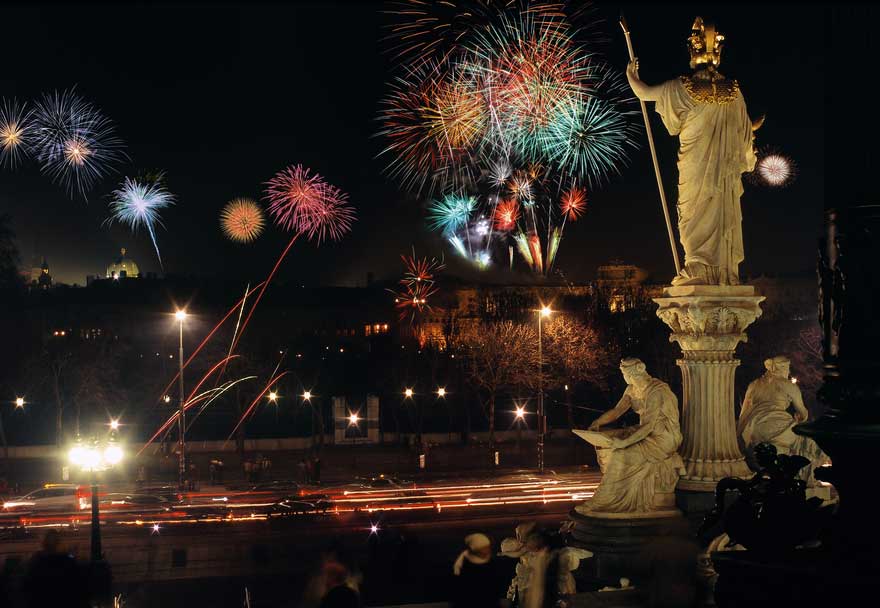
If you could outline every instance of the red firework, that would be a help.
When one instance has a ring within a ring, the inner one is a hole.
[[[404,278],[400,280],[400,283],[405,286],[421,283],[432,285],[434,281],[435,274],[441,271],[445,268],[445,264],[441,261],[434,258],[417,258],[414,253],[410,256],[400,255],[406,267]]]
[[[563,194],[560,201],[560,205],[562,212],[570,221],[575,221],[585,212],[587,200],[586,191],[582,188],[572,186]]]
[[[494,222],[495,229],[503,232],[510,231],[515,227],[520,215],[519,204],[517,200],[513,199],[506,199],[499,202],[496,208]]]

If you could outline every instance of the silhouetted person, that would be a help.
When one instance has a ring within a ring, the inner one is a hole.
[[[490,539],[482,533],[475,533],[465,537],[466,549],[459,555],[454,564],[453,571],[455,578],[451,604],[452,608],[497,608],[500,604],[499,578],[495,563],[492,557],[493,553]]]
[[[44,537],[42,549],[33,556],[28,566],[23,585],[28,608],[56,608],[60,606],[72,608],[88,608],[88,578],[78,565],[73,557],[60,549],[60,534],[55,530],[49,530]]]

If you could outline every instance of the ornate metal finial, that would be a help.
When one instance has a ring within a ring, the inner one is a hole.
[[[721,53],[724,40],[724,36],[716,31],[714,24],[706,24],[699,15],[693,23],[692,32],[688,40],[688,48],[690,56],[690,68],[695,69],[706,67],[712,70],[720,65]]]

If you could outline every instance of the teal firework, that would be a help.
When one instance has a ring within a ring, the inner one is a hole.
[[[442,199],[436,200],[431,204],[428,210],[428,222],[431,229],[440,231],[447,234],[453,233],[462,227],[466,226],[473,211],[477,205],[475,197],[452,194],[447,194]]]

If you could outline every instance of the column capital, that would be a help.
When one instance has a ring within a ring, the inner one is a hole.
[[[755,295],[754,286],[743,285],[739,286],[681,286],[664,288],[662,297],[653,299],[659,306],[657,316],[672,329],[670,341],[678,342],[687,358],[689,352],[706,351],[716,353],[715,359],[726,359],[720,353],[729,353],[730,359],[737,345],[747,340],[745,330],[762,314],[760,303],[766,298]]]

